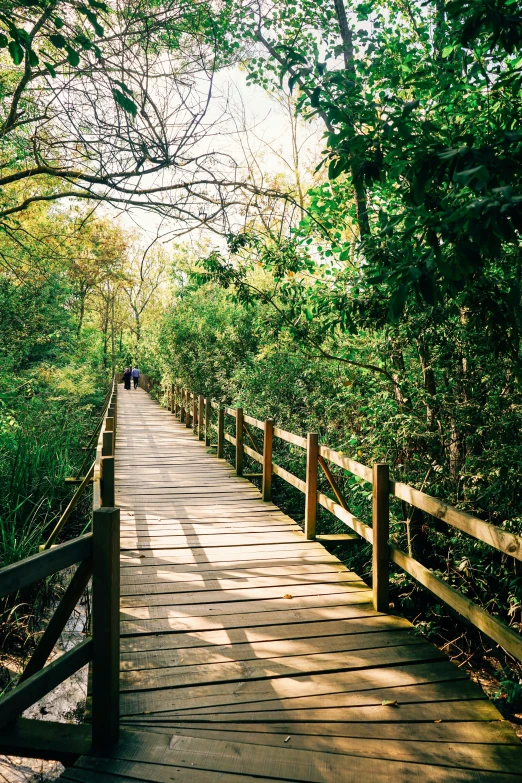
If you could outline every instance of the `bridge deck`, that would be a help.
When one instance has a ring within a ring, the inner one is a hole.
[[[274,505],[263,502],[251,482],[235,476],[232,467],[207,452],[205,446],[141,390],[119,393],[116,471],[117,497],[122,523],[121,552],[121,689],[122,739],[108,760],[85,756],[63,774],[63,779],[102,783],[137,780],[191,783],[244,783],[258,781],[311,781],[318,783],[381,781],[520,781],[522,749],[512,729],[478,686],[433,646],[420,638],[406,619],[373,611],[367,586],[318,543],[305,540],[300,528]]]

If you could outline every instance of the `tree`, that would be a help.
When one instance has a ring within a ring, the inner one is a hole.
[[[16,230],[15,216],[37,202],[76,198],[108,202],[122,209],[137,208],[150,209],[175,219],[181,232],[203,223],[197,201],[210,206],[207,223],[222,214],[227,202],[226,192],[237,189],[234,160],[204,143],[213,122],[206,119],[219,57],[213,38],[213,17],[205,2],[192,5],[172,0],[153,9],[141,2],[122,1],[110,9],[98,0],[74,3],[67,0],[44,1],[23,5],[6,2],[0,11],[1,44],[8,45],[13,64],[4,63],[1,85],[3,110],[0,116],[2,143],[0,166],[0,225]]]

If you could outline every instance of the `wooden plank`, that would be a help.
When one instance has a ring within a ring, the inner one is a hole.
[[[392,638],[398,632],[411,631],[409,624],[404,619],[391,616],[370,616],[355,619],[331,621],[320,621],[290,624],[286,630],[279,625],[200,632],[194,634],[182,632],[170,634],[144,635],[123,638],[121,648],[121,663],[125,662],[125,668],[133,667],[133,662],[143,659],[142,652],[152,653],[164,651],[190,649],[195,652],[201,647],[228,647],[235,656],[233,649],[239,645],[248,645],[257,650],[270,650],[273,645],[286,644],[287,648],[299,654],[300,650],[308,644],[307,639],[323,639],[326,645],[328,637],[347,639],[347,644],[371,644],[371,635],[390,633]],[[367,637],[366,642],[358,640],[359,636]],[[259,657],[265,657],[260,651]],[[296,646],[291,646],[295,640]]]
[[[389,607],[389,466],[385,463],[374,463],[373,468],[372,505],[372,529],[373,533],[372,566],[373,604],[376,610],[386,612]]]
[[[76,763],[75,768],[66,770],[61,778],[79,783],[113,783],[133,781],[151,781],[151,783],[188,783],[187,778],[192,783],[266,783],[266,778],[249,775],[228,774],[221,772],[217,775],[214,771],[197,769],[192,764],[188,770],[158,763],[157,759],[149,763],[139,761],[135,759],[130,760],[83,757]],[[273,778],[270,783],[288,783]]]
[[[231,563],[223,570],[204,563],[181,565],[171,565],[167,564],[159,568],[154,566],[150,567],[127,569],[121,574],[121,584],[126,589],[132,585],[137,586],[150,583],[157,578],[158,582],[163,584],[180,582],[194,584],[223,579],[230,580],[267,580],[274,579],[273,584],[293,579],[327,581],[334,579],[336,574],[352,573],[345,566],[332,557],[330,561],[302,562],[298,559],[292,559],[288,562],[254,564],[237,562]]]
[[[0,727],[2,727],[22,714],[24,710],[32,705],[89,662],[92,656],[92,639],[87,639],[69,651],[57,658],[41,670],[37,672],[10,691],[0,699]]]
[[[98,751],[117,742],[119,734],[119,593],[119,509],[111,508],[100,508],[93,513],[93,615],[92,622],[93,644],[92,683],[92,706],[93,744]]]
[[[309,636],[304,639],[287,639],[284,633],[282,638],[261,642],[254,642],[194,647],[160,650],[153,653],[147,651],[127,653],[121,655],[121,671],[130,671],[201,665],[267,659],[283,659],[328,652],[333,653],[348,652],[373,648],[390,647],[408,644],[424,644],[422,638],[411,629],[399,629],[394,631],[387,629],[381,631],[346,635],[326,636]],[[482,690],[480,698],[485,698]]]
[[[522,637],[517,633],[450,586],[418,562],[393,546],[390,546],[391,559],[431,592],[446,603],[455,611],[470,622],[518,660],[522,662]]]
[[[215,536],[208,534],[203,538],[197,535],[173,536],[166,536],[146,535],[138,538],[134,537],[130,538],[122,537],[121,549],[125,551],[139,547],[140,551],[145,551],[151,549],[165,549],[174,550],[178,548],[202,548],[225,545],[228,547],[270,543],[274,544],[281,543],[300,543],[303,538],[302,530],[285,530],[283,532],[269,531],[265,533],[236,533],[232,532]]]
[[[318,433],[308,433],[307,440],[306,474],[305,493],[305,511],[304,532],[306,539],[314,539],[316,532],[317,508],[318,495],[317,492],[318,470]]]
[[[454,701],[485,702],[493,707],[479,686],[466,678],[456,679],[447,681],[421,682],[414,681],[403,686],[373,688],[369,685],[367,689],[284,698],[279,698],[273,693],[271,698],[267,697],[258,704],[246,701],[236,704],[230,703],[201,707],[192,706],[178,714],[178,719],[210,728],[209,723],[222,723],[224,728],[229,723],[250,723],[253,728],[257,722],[268,726],[275,715],[275,723],[300,723],[295,729],[306,735],[309,731],[307,725],[309,721],[316,722],[324,719],[316,711],[324,712],[325,724],[344,722],[340,709],[395,707],[389,717],[383,710],[384,722],[402,721],[404,713],[399,712],[400,707],[409,706],[414,719],[404,721],[412,723],[425,722],[422,718],[426,705],[434,709],[443,702],[442,709]],[[176,710],[172,709],[165,713],[158,712],[154,714],[135,716],[141,720],[159,723],[175,722]],[[258,713],[255,719],[245,717],[246,713],[254,714],[254,709]],[[475,714],[477,718],[481,713],[482,707],[479,703]],[[498,720],[501,714],[496,711],[494,719]],[[397,703],[388,705],[383,703],[388,701]],[[488,711],[487,716],[494,714]]]
[[[352,591],[340,585],[339,592],[329,595],[298,596],[294,598],[286,598],[281,589],[279,598],[265,599],[261,598],[242,599],[235,601],[227,601],[224,595],[222,601],[203,603],[195,603],[191,602],[184,604],[176,602],[176,605],[137,607],[122,607],[121,618],[126,621],[154,620],[196,617],[218,617],[236,613],[252,615],[259,612],[280,611],[287,611],[289,604],[295,609],[319,608],[324,609],[331,606],[367,604],[371,599],[371,590],[363,583],[357,584]]]
[[[41,669],[46,663],[51,653],[59,639],[74,609],[86,587],[92,574],[92,559],[88,558],[80,563],[67,588],[47,625],[47,626],[21,676],[19,682],[24,681]]]
[[[123,583],[121,587],[122,606],[129,597],[141,597],[145,594],[151,599],[154,595],[176,593],[177,595],[191,593],[195,591],[209,592],[261,589],[280,590],[281,587],[296,587],[314,590],[320,586],[327,585],[331,588],[336,584],[348,582],[359,582],[358,577],[352,572],[339,572],[335,571],[331,573],[315,574],[298,574],[279,577],[275,576],[261,577],[251,577],[246,574],[244,578],[238,577],[231,579],[226,576],[222,578],[214,578],[211,574],[207,580],[200,575],[199,581],[195,581],[196,574],[189,575],[192,579],[164,581],[159,576],[157,582],[152,574],[149,580],[131,584]],[[182,576],[187,577],[187,573]]]
[[[153,634],[174,632],[178,633],[184,631],[193,632],[238,628],[252,628],[268,625],[286,625],[291,623],[314,622],[320,620],[361,618],[366,616],[373,615],[374,611],[368,599],[367,603],[352,605],[344,604],[318,607],[307,607],[305,612],[298,609],[275,609],[271,611],[262,611],[250,613],[236,611],[232,614],[224,614],[213,616],[213,612],[203,615],[178,616],[173,618],[159,619],[150,619],[122,620],[120,627],[122,635],[133,635],[147,633]]]
[[[263,601],[288,597],[287,601],[310,596],[314,597],[344,594],[362,590],[368,590],[368,585],[360,579],[355,579],[348,581],[336,581],[330,584],[326,583],[313,583],[284,585],[285,590],[281,589],[282,585],[260,587],[256,586],[249,587],[238,585],[193,591],[189,587],[183,592],[178,592],[175,600],[171,592],[154,592],[150,593],[142,586],[141,594],[136,594],[132,596],[124,596],[121,601],[122,608],[138,607],[169,606],[175,601],[184,605],[189,604],[196,605],[206,603],[227,603],[246,600]]]
[[[305,449],[307,448],[307,439],[286,431],[278,427],[274,427],[273,433],[275,437],[279,438],[287,442]]]
[[[251,680],[246,678],[240,683],[220,683],[185,687],[180,690],[177,712],[181,715],[215,713],[217,705],[221,712],[233,712],[236,705],[245,704],[247,710],[269,701],[287,699],[292,701],[296,698],[353,692],[383,688],[391,689],[412,685],[468,679],[467,675],[446,659],[435,662],[416,662],[390,667],[379,667],[284,677],[273,680]],[[136,692],[122,695],[122,714],[142,721],[145,713],[162,717],[174,715],[168,691]],[[332,722],[336,723],[334,716]]]
[[[191,776],[194,769],[208,770],[215,773],[233,773],[239,775],[260,773],[265,779],[295,781],[302,783],[338,783],[346,777],[346,758],[337,754],[311,751],[288,747],[271,747],[268,754],[265,747],[240,743],[206,739],[202,746],[200,738],[163,735],[157,733],[129,732],[111,755],[118,763],[114,770],[127,771],[119,764],[121,760],[134,763],[139,758],[141,762],[153,762],[176,769],[186,769]],[[432,783],[448,782],[448,767],[354,756],[350,756],[350,773],[353,779],[375,783],[387,783],[391,780],[428,780]],[[482,774],[476,765],[473,769],[451,770],[451,783],[503,783],[507,780],[513,781],[513,775],[487,771]],[[102,771],[114,769],[104,760],[98,760],[98,768]],[[96,760],[91,759],[91,766],[96,765]]]
[[[460,530],[510,556],[522,561],[522,537],[499,528],[467,513],[459,510],[444,502],[401,482],[390,482],[390,489],[391,494]]]
[[[306,493],[306,483],[288,471],[284,469],[275,463],[272,463],[272,472],[277,475],[290,484],[301,491],[301,492]]]
[[[266,731],[260,732],[256,730],[257,726],[238,724],[228,731],[225,726],[220,729],[189,726],[156,728],[153,730],[176,735],[239,742],[284,748],[289,741],[294,748],[368,758],[387,759],[393,761],[404,761],[444,766],[459,769],[475,768],[484,771],[494,771],[517,773],[520,765],[520,749],[510,744],[501,745],[492,752],[491,748],[478,743],[461,744],[453,739],[446,743],[429,743],[417,740],[391,740],[385,741],[372,737],[366,738],[364,743],[354,743],[353,738],[347,737],[295,734],[290,727],[290,734],[271,731],[268,725]]]
[[[149,670],[123,671],[120,677],[120,687],[122,691],[135,690],[169,689],[196,684],[200,685],[215,682],[240,682],[244,680],[246,670],[249,678],[274,680],[278,678],[319,672],[348,671],[361,668],[361,655],[347,651],[290,656],[272,659],[252,660],[246,665],[243,661],[168,667]],[[367,648],[364,652],[364,666],[385,666],[405,664],[415,661],[433,661],[443,659],[443,655],[430,644],[421,642],[417,644],[396,645],[385,648]],[[385,714],[388,720],[408,720],[405,707],[400,715],[390,714],[390,710],[383,710],[379,704],[379,709],[368,708],[365,713],[358,714],[354,711],[335,709],[336,720],[381,720]],[[499,719],[499,713],[489,701],[485,700],[484,711],[487,706],[487,719]],[[316,720],[328,719],[329,711],[318,709],[312,711]],[[253,706],[250,712],[245,713],[245,719],[255,721],[258,708]],[[296,720],[306,720],[305,714],[292,709],[292,718]],[[282,719],[269,711],[263,714],[263,720]],[[463,707],[462,715],[470,716],[470,709]],[[438,715],[421,719],[438,719]]]
[[[319,448],[319,454],[324,458],[343,468],[353,474],[358,476],[371,484],[373,479],[372,476],[372,469],[345,456],[341,453],[334,450],[328,447],[321,445]]]
[[[96,463],[94,461],[81,481],[80,484],[54,528],[49,537],[43,546],[42,551],[48,550],[55,542],[68,519],[89,485],[93,479],[94,471]]]
[[[0,570],[0,598],[13,593],[37,581],[73,565],[92,556],[92,534],[86,534],[72,540],[28,557],[18,562],[5,567]]]
[[[193,606],[205,603],[226,603],[249,600],[264,601],[289,596],[288,600],[311,596],[315,597],[333,595],[337,596],[362,590],[367,591],[368,587],[363,581],[336,582],[332,584],[320,584],[316,583],[286,585],[283,591],[279,585],[267,587],[245,587],[239,586],[206,590],[178,592],[176,601],[185,605],[189,603]],[[143,588],[140,594],[122,597],[121,604],[122,608],[169,606],[174,602],[172,592],[155,592],[149,593]]]
[[[262,464],[263,462],[263,455],[258,452],[244,444],[243,449],[244,453],[251,457],[254,460]]]
[[[3,728],[0,737],[0,754],[59,761],[67,766],[73,764],[79,756],[89,753],[91,749],[91,730],[89,726],[78,724],[59,723],[54,721],[18,718],[13,723]]]
[[[373,541],[373,532],[371,527],[358,519],[352,514],[323,493],[318,493],[318,503],[335,515],[338,519],[342,521],[371,544]]]
[[[256,427],[261,430],[264,430],[264,422],[248,415],[244,414],[244,421],[252,426]]]

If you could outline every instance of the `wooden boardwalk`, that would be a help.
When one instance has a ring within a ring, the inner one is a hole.
[[[214,456],[184,426],[141,391],[119,391],[116,461],[116,503],[121,509],[121,693],[122,739],[109,758],[83,757],[62,775],[64,780],[104,783],[135,780],[189,783],[244,783],[286,781],[322,783],[381,781],[513,782],[521,780],[522,748],[513,731],[479,687],[437,649],[417,636],[408,620],[373,611],[369,588],[318,543],[306,540],[299,527],[273,504],[263,502],[257,489],[246,479],[235,477],[232,466]]]

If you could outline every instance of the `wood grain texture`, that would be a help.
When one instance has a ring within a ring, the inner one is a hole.
[[[63,780],[91,783],[146,781],[189,783],[254,783],[258,781],[316,783],[429,781],[450,783],[514,783],[520,778],[522,751],[516,736],[477,684],[416,632],[406,619],[373,609],[371,589],[317,541],[307,540],[300,528],[271,502],[266,479],[264,496],[244,478],[234,475],[235,468],[207,451],[207,445],[142,391],[120,399],[116,452],[116,504],[121,510],[121,569],[120,742],[102,758],[83,756],[63,774]],[[341,506],[328,498],[340,518],[368,538],[372,533]],[[321,456],[345,467],[345,457],[319,446]],[[217,434],[222,449],[224,433],[222,412]],[[288,435],[269,425],[269,436]],[[265,474],[270,471],[271,458],[266,457]],[[245,418],[248,425],[267,425]]]

